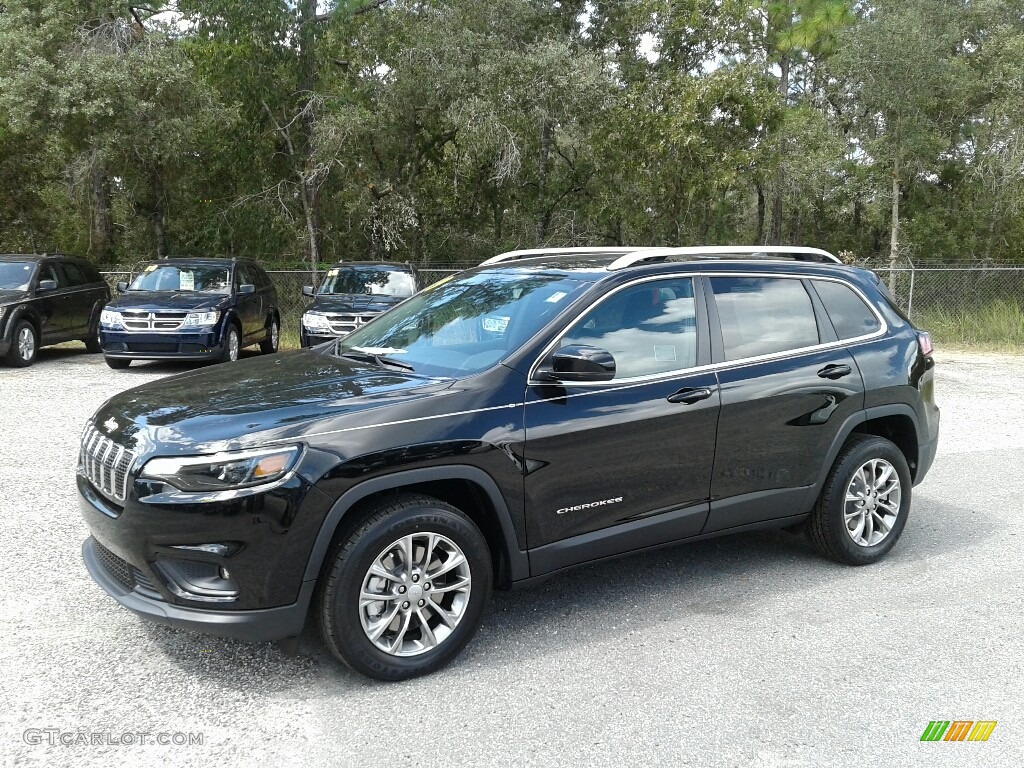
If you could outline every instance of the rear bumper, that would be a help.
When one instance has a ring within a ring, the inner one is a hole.
[[[197,610],[174,605],[147,596],[136,589],[128,590],[104,567],[96,540],[90,536],[83,544],[82,550],[85,566],[93,580],[110,596],[122,606],[144,619],[175,627],[217,636],[235,638],[253,642],[274,641],[298,635],[303,627],[315,585],[314,581],[303,582],[297,602],[289,605],[265,609],[236,611]]]
[[[108,358],[143,360],[177,359],[198,360],[210,360],[219,359],[223,354],[223,347],[219,331],[206,331],[186,333],[138,333],[105,330],[100,331],[100,340],[103,354]]]
[[[914,485],[919,484],[923,480],[933,464],[937,452],[938,440],[938,426],[936,423],[936,434],[932,440],[924,444],[919,445],[918,450],[918,467],[914,479]]]

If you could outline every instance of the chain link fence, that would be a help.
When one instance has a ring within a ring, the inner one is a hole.
[[[998,318],[1003,328],[988,331],[999,337],[995,341],[1013,342],[1024,336],[1024,327],[1015,330],[1015,324],[1024,306],[1024,266],[953,265],[937,266],[903,266],[896,268],[873,268],[912,320],[941,325],[970,326],[974,319],[983,317]],[[303,286],[319,284],[326,271],[272,270],[267,271],[277,288],[283,327],[287,331],[297,332],[300,316],[311,300],[301,294]],[[467,267],[453,265],[418,268],[421,285],[426,286]],[[113,289],[117,282],[131,279],[132,274],[128,269],[103,273]],[[971,342],[970,334],[959,332],[957,340]]]

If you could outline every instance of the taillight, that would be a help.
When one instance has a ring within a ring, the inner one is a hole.
[[[933,347],[929,332],[918,331],[917,336],[920,350],[923,356],[927,357],[933,355]]]

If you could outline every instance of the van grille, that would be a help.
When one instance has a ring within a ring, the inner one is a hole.
[[[99,432],[90,421],[83,435],[79,462],[81,471],[93,486],[105,496],[122,503],[126,499],[129,474],[137,458],[135,453],[117,444]]]
[[[367,314],[327,314],[327,320],[330,326],[332,333],[336,335],[344,335],[349,333],[376,317],[380,313],[371,313]]]
[[[123,327],[129,331],[173,331],[179,329],[187,316],[188,312],[180,311],[159,311],[153,312],[141,310],[121,310]]]

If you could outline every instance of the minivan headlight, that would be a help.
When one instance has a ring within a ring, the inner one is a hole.
[[[302,323],[307,330],[314,331],[319,331],[330,332],[331,329],[326,316],[316,312],[306,312],[302,317]]]
[[[113,310],[103,309],[100,316],[100,324],[104,326],[113,327],[120,327],[122,324],[122,317],[121,313]]]
[[[182,323],[182,327],[201,327],[212,326],[216,324],[219,318],[219,311],[209,311],[207,312],[190,312]]]
[[[160,457],[149,460],[144,466],[139,479],[160,481],[185,492],[200,493],[255,488],[284,479],[294,467],[300,454],[300,446],[290,446],[240,451],[224,452],[204,456]]]

